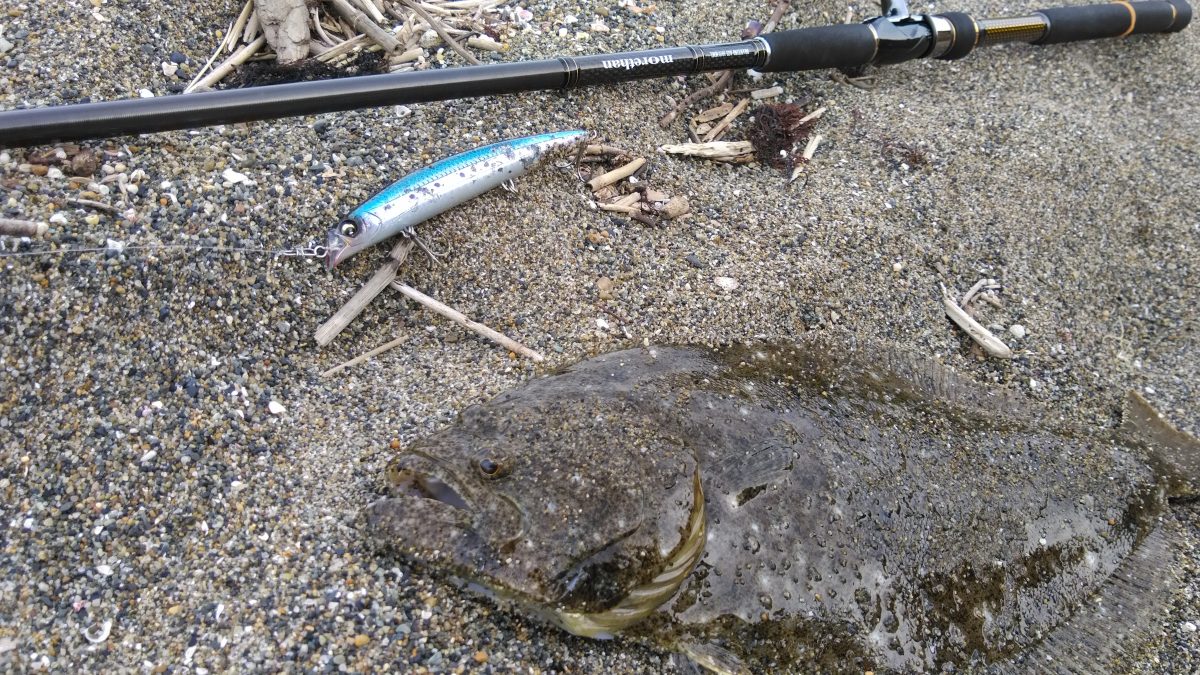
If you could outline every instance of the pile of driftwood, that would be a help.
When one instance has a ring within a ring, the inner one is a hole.
[[[480,63],[471,49],[487,52],[503,51],[503,32],[525,19],[518,10],[509,10],[509,17],[497,10],[502,0],[267,0],[247,0],[243,10],[232,24],[212,56],[188,86],[186,92],[211,88],[241,65],[253,59],[271,59],[281,65],[294,64],[311,58],[336,67],[352,60],[362,51],[382,52],[385,59],[383,71],[398,72],[426,67],[430,61],[441,62],[447,49],[457,53],[466,63]]]

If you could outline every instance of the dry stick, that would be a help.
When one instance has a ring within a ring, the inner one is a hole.
[[[352,366],[357,365],[398,346],[409,340],[409,336],[402,336],[386,343],[366,353],[331,368],[321,373],[321,377],[327,377]]]
[[[727,87],[731,80],[732,76],[732,71],[727,70],[721,72],[719,78],[712,85],[696,91],[686,97],[669,112],[660,119],[659,123],[661,127],[665,128],[669,126],[680,112],[684,110],[694,102],[701,99],[718,93]]]
[[[21,237],[36,237],[41,235],[48,231],[48,224],[44,222],[39,222],[15,219],[0,218],[0,235],[16,236]]]
[[[393,281],[391,286],[409,298],[462,326],[516,353],[538,362],[544,361],[544,357],[539,353],[484,325],[471,320],[456,310],[398,281]]]
[[[121,214],[120,209],[105,203],[93,200],[72,198],[67,198],[65,201],[68,205],[91,208],[108,212],[114,214]]]
[[[1009,347],[982,325],[963,310],[954,300],[943,285],[942,289],[943,303],[947,315],[990,355],[998,358],[1009,359],[1013,358],[1013,353]]]
[[[718,139],[735,119],[743,113],[748,107],[750,100],[749,98],[744,98],[716,125],[710,131],[704,138],[704,142],[710,142]]]
[[[395,279],[402,264],[415,245],[415,241],[409,238],[402,238],[393,248],[390,254],[391,259],[381,267],[365,285],[328,320],[317,329],[314,340],[321,346],[327,346],[360,312]]]
[[[259,23],[259,16],[257,10],[255,10],[247,21],[243,32],[242,39],[243,42],[247,43],[251,42],[258,32],[260,28]]]
[[[358,4],[368,13],[375,22],[381,24],[384,22],[385,18],[376,5],[370,0],[358,0]]]
[[[613,184],[631,175],[639,169],[645,164],[645,158],[637,158],[625,165],[594,178],[590,180],[587,184],[590,190],[594,192],[602,188]]]
[[[223,41],[221,47],[225,47],[227,52],[233,52],[237,42],[236,36],[241,36],[246,25],[250,17],[254,10],[253,0],[247,0],[246,4]]]
[[[399,0],[402,4],[415,12],[435,30],[441,38],[452,49],[471,64],[475,65],[479,65],[480,61],[467,50],[457,43],[447,31],[445,27],[441,21],[436,19],[417,3],[410,0]]]
[[[332,0],[332,7],[358,32],[362,32],[379,44],[388,52],[393,52],[399,49],[401,45],[390,32],[382,28],[366,14],[352,6],[347,0]]]
[[[205,77],[186,89],[185,93],[198,89],[210,87],[218,82],[231,72],[237,66],[242,64],[266,44],[266,38],[260,35],[257,39],[234,54]]]

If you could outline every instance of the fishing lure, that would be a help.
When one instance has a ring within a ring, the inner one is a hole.
[[[553,149],[571,145],[585,137],[587,132],[580,130],[571,130],[534,135],[508,140],[485,146],[442,160],[402,178],[360,205],[328,232],[325,263],[329,271],[361,250],[397,235],[414,236],[414,226],[459,204],[523,175],[542,157]]]

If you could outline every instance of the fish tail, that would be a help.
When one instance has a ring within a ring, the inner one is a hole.
[[[1152,464],[1166,483],[1168,498],[1200,498],[1200,440],[1188,433],[1175,428],[1136,391],[1130,391],[1126,398],[1120,434],[1126,441],[1145,449]]]

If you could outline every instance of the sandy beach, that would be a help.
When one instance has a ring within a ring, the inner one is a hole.
[[[377,497],[390,449],[438,430],[462,410],[535,376],[594,354],[642,344],[784,341],[805,331],[842,328],[926,355],[981,383],[1016,390],[1076,426],[1115,428],[1126,391],[1138,390],[1180,428],[1199,433],[1200,273],[1200,27],[1180,33],[1044,47],[1012,45],[978,51],[960,62],[920,61],[879,70],[871,92],[838,82],[826,71],[735,78],[735,91],[782,86],[782,97],[828,108],[815,130],[824,139],[798,181],[763,165],[725,165],[657,153],[659,145],[688,141],[683,122],[658,126],[670,103],[709,83],[703,77],[368,110],[87,142],[104,195],[34,160],[55,148],[0,149],[1,217],[48,221],[50,232],[16,251],[126,244],[128,250],[43,256],[0,256],[0,669],[101,672],[391,671],[402,672],[674,672],[671,655],[622,641],[592,642],[497,608],[377,553],[358,528],[358,510]],[[596,209],[590,191],[562,163],[547,162],[520,181],[517,194],[496,190],[420,226],[432,247],[449,252],[442,266],[414,253],[400,279],[548,356],[541,366],[516,356],[387,291],[325,349],[312,334],[386,261],[387,246],[363,253],[328,274],[318,261],[211,247],[284,249],[322,240],[330,225],[387,183],[442,157],[514,136],[580,127],[651,162],[643,180],[666,194],[688,197],[691,215],[652,226]],[[112,0],[92,3],[8,2],[0,19],[0,108],[174,94],[207,59],[243,3]],[[529,0],[529,29],[513,31],[501,61],[735,40],[748,19],[766,20],[770,7],[748,2],[662,3],[641,14],[617,3]],[[1153,642],[1131,660],[1098,670],[1192,673],[1200,670],[1200,507],[1191,502],[1169,510],[1181,581]],[[986,359],[944,314],[939,284],[959,295],[983,278],[998,279],[1000,306],[981,305],[978,316],[1017,352],[1013,360]],[[847,4],[794,3],[779,29],[844,22]],[[965,11],[981,17],[1022,15],[1038,6],[982,0],[971,4],[913,5],[913,11]],[[328,379],[320,372],[399,336],[403,346]],[[854,21],[876,15],[876,6],[855,4]],[[728,138],[746,138],[743,118]],[[110,209],[73,205],[90,198]]]

